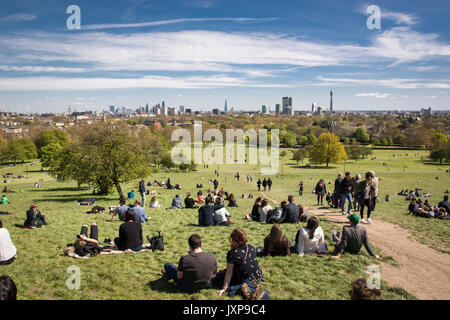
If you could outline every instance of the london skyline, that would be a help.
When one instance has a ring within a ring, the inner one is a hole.
[[[161,1],[130,0],[119,3],[79,1],[72,3],[48,0],[32,3],[22,0],[0,4],[0,26],[3,31],[0,37],[0,111],[64,112],[68,107],[101,111],[110,105],[123,106],[135,109],[148,103],[152,106],[164,100],[169,107],[183,105],[194,110],[223,107],[227,98],[228,109],[259,110],[263,104],[273,111],[283,96],[292,97],[294,110],[307,110],[312,103],[329,108],[330,90],[333,90],[333,110],[417,110],[428,107],[438,110],[450,110],[450,83],[449,79],[450,35],[447,15],[450,4],[444,1],[406,1],[366,3],[359,1],[346,1],[336,4],[307,1],[287,1],[282,4],[272,1],[232,1],[202,0],[165,2]],[[66,26],[67,8],[71,3],[81,8],[81,30],[68,30]],[[366,24],[369,15],[366,10],[370,4],[379,5],[381,12],[381,30],[370,30]]]

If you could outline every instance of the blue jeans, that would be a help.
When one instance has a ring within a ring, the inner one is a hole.
[[[352,197],[351,193],[345,193],[341,194],[341,205],[342,213],[345,213],[345,199],[348,199],[348,212],[350,212],[352,208]]]
[[[239,285],[229,286],[227,290],[229,297],[231,297],[235,295],[240,292],[241,289],[243,284],[237,284]],[[247,284],[249,288],[252,293],[254,292],[256,288],[255,287],[250,281],[246,279],[244,282]],[[261,300],[268,300],[269,298],[269,294],[267,290],[265,290],[265,292]]]
[[[170,278],[174,280],[177,285],[180,292],[185,292],[185,290],[184,285],[182,280],[178,279],[177,274],[177,267],[173,264],[169,262],[164,265],[164,268],[166,272],[166,273]]]

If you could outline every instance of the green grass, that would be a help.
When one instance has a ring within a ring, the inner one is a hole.
[[[155,173],[147,181],[170,176],[183,187],[181,191],[152,188],[159,193],[158,200],[163,209],[146,209],[152,220],[143,225],[144,237],[154,235],[159,229],[165,232],[165,251],[103,256],[97,256],[90,259],[75,259],[64,256],[62,249],[73,242],[82,225],[96,222],[99,226],[99,240],[117,237],[120,222],[107,223],[110,216],[106,213],[87,216],[88,207],[77,206],[73,200],[91,197],[91,190],[84,189],[77,191],[75,183],[57,183],[36,167],[28,173],[31,184],[42,179],[48,182],[43,189],[36,189],[21,182],[9,188],[25,192],[7,194],[10,204],[2,206],[1,211],[17,211],[16,215],[0,215],[5,227],[9,229],[14,243],[18,250],[18,259],[12,265],[0,267],[0,273],[11,275],[18,287],[18,299],[229,299],[228,297],[218,298],[216,290],[205,290],[193,295],[179,294],[173,283],[162,277],[160,271],[166,261],[177,264],[179,257],[188,251],[187,239],[193,232],[202,235],[204,250],[214,253],[218,260],[219,269],[225,268],[229,234],[235,226],[246,230],[250,245],[261,246],[264,238],[269,232],[271,226],[242,220],[243,215],[250,212],[254,199],[240,199],[241,193],[258,195],[256,184],[259,168],[248,165],[235,166],[219,166],[221,186],[237,195],[239,208],[229,208],[234,224],[230,227],[200,228],[196,226],[197,220],[197,210],[166,210],[176,192],[183,198],[188,191],[195,193],[195,185],[203,177],[204,190],[211,186],[207,181],[214,178],[214,166],[191,173]],[[450,179],[443,167],[426,165],[418,161],[421,157],[383,159],[387,154],[386,150],[377,150],[374,155],[378,158],[372,161],[347,162],[345,170],[364,173],[372,168],[380,178],[380,195],[391,194],[391,203],[380,202],[375,213],[376,217],[402,226],[411,230],[412,236],[432,247],[448,253],[449,226],[447,221],[406,216],[408,202],[394,195],[401,189],[419,187],[433,194],[432,203],[440,201]],[[377,263],[364,250],[358,255],[345,255],[339,260],[332,259],[330,255],[321,258],[313,257],[266,257],[257,259],[267,280],[264,285],[269,291],[272,299],[347,299],[351,281],[365,275],[366,266]],[[315,199],[311,192],[320,177],[333,182],[337,172],[344,170],[343,164],[327,169],[299,169],[293,161],[286,159],[282,174],[273,177],[274,184],[269,196],[279,202],[290,194],[296,195],[296,201],[306,205],[315,205]],[[20,229],[14,225],[24,223],[26,210],[31,202],[37,202],[42,212],[46,214],[49,225],[35,230]],[[67,267],[75,265],[81,268],[81,290],[70,290],[66,288]],[[390,288],[383,282],[383,298],[388,299],[414,299],[401,288]],[[326,234],[326,241],[330,251],[333,247],[330,237],[332,231],[339,230],[340,226],[322,219],[320,223]],[[107,196],[96,196],[96,204],[101,206],[116,205],[117,193]],[[285,235],[292,241],[301,225],[286,225],[281,226]],[[0,173],[11,172],[16,173],[25,171],[25,165],[0,168]],[[299,199],[296,185],[301,180],[305,181],[305,194]],[[123,185],[124,191],[137,190],[137,182]],[[396,154],[425,154],[418,151],[396,151]],[[253,185],[247,184],[245,177],[248,173],[253,175]],[[396,264],[392,257],[382,256],[384,262]],[[235,182],[234,175],[236,171],[240,171],[241,181]],[[381,165],[388,160],[390,166],[388,171]],[[402,167],[405,163],[408,167],[404,175]]]

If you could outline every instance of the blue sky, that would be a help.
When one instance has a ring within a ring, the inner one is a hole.
[[[334,90],[334,109],[345,110],[419,109],[426,106],[438,110],[450,110],[450,54],[449,1],[406,1],[396,0],[371,2],[349,1],[186,0],[170,1],[166,0],[86,1],[41,0],[37,1],[14,0],[0,3],[0,110],[42,112],[64,112],[69,105],[80,110],[102,110],[111,104],[135,109],[148,103],[152,105],[164,100],[168,106],[183,105],[197,110],[223,107],[225,97],[235,110],[257,110],[265,103],[272,111],[282,96],[293,96],[294,110],[308,110],[313,102],[325,107],[329,107],[329,90]],[[67,30],[67,7],[73,3],[81,7],[81,30]],[[370,4],[381,7],[381,30],[369,30],[365,24],[369,14],[365,11]]]

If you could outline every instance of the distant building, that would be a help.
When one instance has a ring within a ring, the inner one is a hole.
[[[112,113],[115,113],[115,106],[114,105],[110,105],[109,107],[109,111]]]
[[[216,115],[219,115],[220,114],[220,110],[217,108],[216,108],[212,110],[212,113]]]
[[[330,113],[333,113],[333,92],[331,89],[330,94]]]
[[[182,105],[179,106],[179,111],[180,113],[184,113],[185,111],[185,107]]]
[[[275,108],[275,112],[276,114],[280,114],[281,112],[281,105],[280,104],[276,104]]]
[[[227,99],[225,99],[224,110],[225,113],[229,112],[228,111],[227,103]]]
[[[282,100],[282,114],[293,115],[292,101],[292,97],[283,97]]]
[[[263,114],[267,114],[268,112],[267,106],[266,105],[262,105],[261,110],[261,111]]]
[[[431,107],[427,108],[422,108],[421,110],[421,114],[426,115],[432,115],[432,111]]]
[[[192,112],[193,111],[189,108],[185,109],[185,111],[186,114],[191,114]]]

